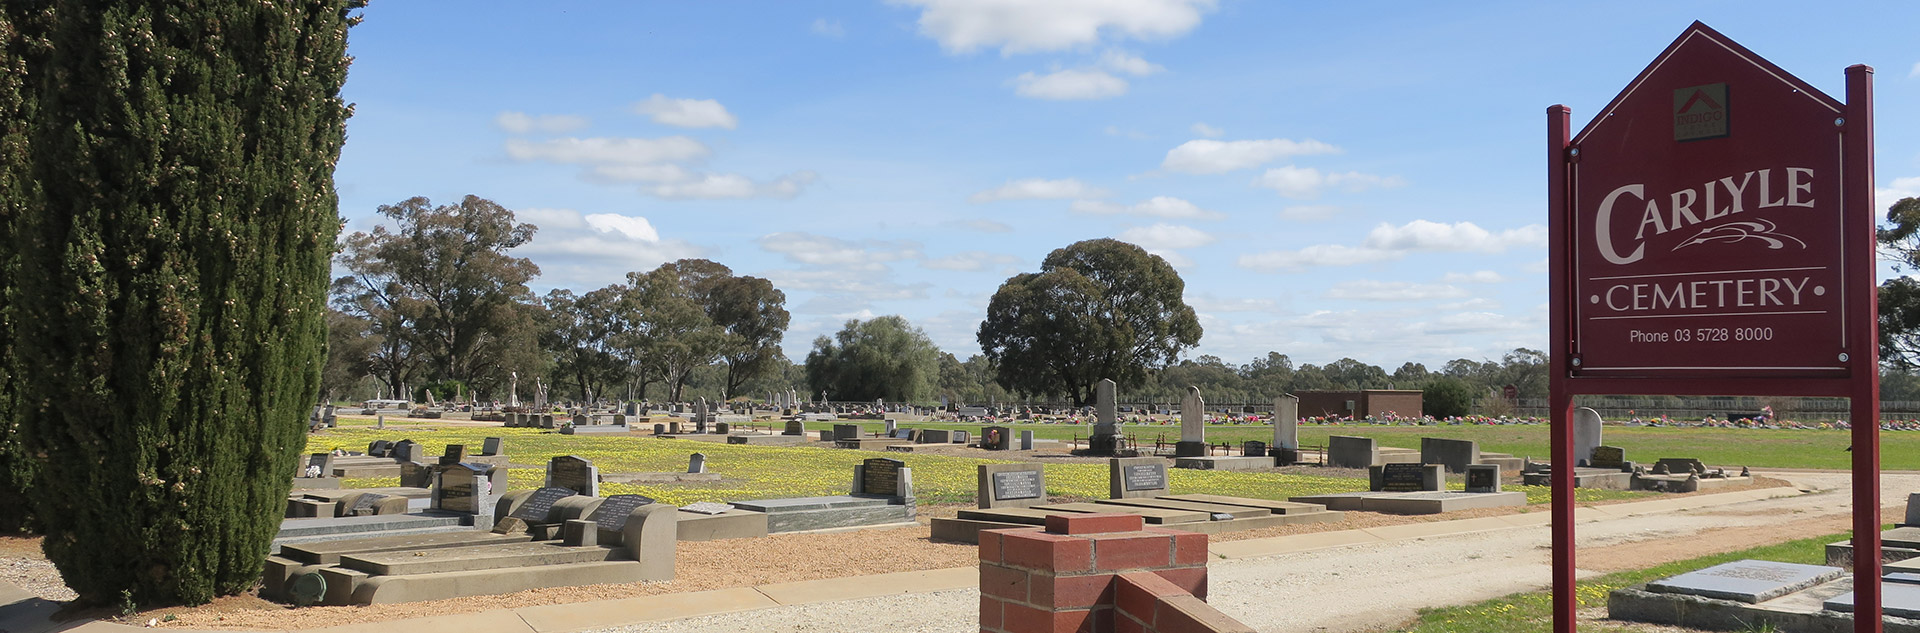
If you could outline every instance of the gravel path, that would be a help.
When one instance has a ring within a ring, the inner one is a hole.
[[[1213,562],[1209,580],[1210,604],[1263,632],[1338,633],[1377,630],[1405,623],[1422,608],[1470,603],[1548,586],[1550,573],[1550,531],[1537,527],[1355,546],[1253,559]],[[1794,497],[1757,501],[1714,508],[1582,524],[1577,532],[1581,548],[1601,567],[1637,567],[1809,535],[1845,530],[1850,511],[1846,474],[1782,473],[1771,475],[1820,492]],[[604,629],[606,633],[692,633],[727,631],[879,633],[901,631],[937,633],[977,631],[978,590],[960,590],[788,607]],[[1883,504],[1901,505],[1907,491],[1920,490],[1920,475],[1883,476]],[[1675,543],[1692,543],[1694,547],[1638,548],[1629,545]]]

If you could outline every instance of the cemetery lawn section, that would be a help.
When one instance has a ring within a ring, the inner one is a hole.
[[[1581,609],[1604,608],[1610,591],[1724,563],[1747,559],[1825,565],[1824,548],[1826,544],[1851,538],[1850,531],[1673,562],[1638,570],[1620,572],[1578,582],[1576,593]],[[1427,609],[1412,624],[1397,630],[1409,633],[1531,633],[1551,631],[1552,596],[1549,590],[1511,595],[1470,605]],[[1587,621],[1583,618],[1581,631],[1606,632],[1645,631],[1647,625],[1632,623],[1612,623],[1604,621]]]
[[[1793,468],[1843,470],[1851,468],[1850,430],[1636,427],[1608,424],[1604,428],[1604,444],[1624,448],[1628,460],[1649,464],[1666,457],[1693,457],[1715,467]],[[1548,425],[1465,425],[1399,426],[1356,424],[1330,425],[1299,425],[1299,439],[1304,446],[1325,446],[1330,435],[1372,437],[1382,446],[1418,449],[1422,437],[1478,441],[1480,450],[1549,461]],[[1920,432],[1890,431],[1881,433],[1883,470],[1920,470]],[[1250,440],[1272,442],[1272,427],[1263,425],[1208,425],[1207,442],[1237,444]],[[1034,429],[1036,438],[1070,440],[1077,434],[1084,443],[1091,425],[1049,424],[1005,424],[1015,431]],[[1179,437],[1178,424],[1158,425],[1124,424],[1121,431],[1149,448],[1157,435],[1170,444]],[[967,423],[901,423],[914,428],[965,429],[975,433],[986,425]],[[880,431],[882,424],[873,421],[859,421],[868,432]],[[830,429],[833,423],[808,423],[808,429]]]
[[[447,444],[463,444],[474,450],[488,437],[503,437],[505,452],[516,467],[509,472],[509,489],[538,489],[544,482],[543,468],[552,456],[575,455],[588,459],[603,473],[685,472],[691,453],[705,453],[709,471],[723,476],[719,482],[664,484],[601,484],[602,495],[641,494],[678,507],[698,501],[728,502],[758,499],[842,495],[849,491],[854,464],[877,455],[901,460],[912,469],[916,496],[920,504],[973,503],[977,489],[976,468],[979,464],[1012,462],[977,458],[810,447],[755,446],[631,436],[564,435],[535,429],[461,426],[428,426],[405,429],[338,428],[308,437],[308,453],[341,449],[363,452],[372,441],[411,439],[424,445],[424,455],[440,455]],[[1363,477],[1261,472],[1168,469],[1173,494],[1202,493],[1276,500],[1311,494],[1365,491],[1369,482]],[[1108,498],[1108,466],[1104,463],[1048,463],[1047,494],[1062,501]],[[1653,493],[1580,489],[1577,498],[1582,502],[1643,497]],[[347,487],[396,486],[396,477],[344,480]],[[1509,486],[1528,493],[1529,503],[1546,503],[1550,492],[1543,486]],[[1459,481],[1449,486],[1461,490]]]

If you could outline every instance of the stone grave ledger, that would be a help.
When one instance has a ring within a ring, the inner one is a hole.
[[[1719,565],[1648,583],[1647,591],[1661,593],[1675,593],[1742,602],[1752,604],[1766,601],[1799,590],[1839,578],[1844,572],[1842,568],[1755,560],[1744,560]]]

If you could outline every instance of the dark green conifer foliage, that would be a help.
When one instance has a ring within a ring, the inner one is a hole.
[[[328,260],[340,226],[333,177],[350,109],[339,99],[348,64],[345,47],[353,0],[172,2],[123,0],[110,2],[56,1],[45,35],[50,53],[25,79],[36,112],[31,127],[31,174],[43,195],[11,224],[16,255],[8,296],[15,360],[18,415],[28,450],[41,462],[32,495],[50,559],[86,603],[196,604],[251,588],[279,524],[323,364]],[[5,0],[9,13],[24,4]]]

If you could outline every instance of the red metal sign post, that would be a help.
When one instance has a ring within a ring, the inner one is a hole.
[[[1549,107],[1551,388],[1555,631],[1575,629],[1573,466],[1586,456],[1573,456],[1573,397],[1586,394],[1830,396],[1851,398],[1855,547],[1856,631],[1880,631],[1880,583],[1877,310],[1872,151],[1871,68],[1847,68],[1847,102],[1837,101],[1696,21],[1583,129],[1571,134],[1567,107]]]

